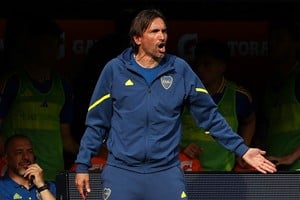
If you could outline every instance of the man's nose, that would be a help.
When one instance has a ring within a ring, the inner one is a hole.
[[[22,154],[22,158],[24,159],[28,159],[30,157],[30,153],[24,152]]]
[[[160,31],[159,34],[159,39],[163,40],[164,42],[165,40],[167,35],[164,31]]]

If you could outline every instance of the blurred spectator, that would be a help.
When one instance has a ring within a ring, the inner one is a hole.
[[[75,96],[74,103],[74,117],[75,115],[73,126],[74,133],[77,141],[81,141],[80,140],[85,129],[85,118],[90,101],[90,96],[91,96],[99,76],[104,66],[108,61],[122,52],[129,44],[129,38],[128,34],[131,20],[135,11],[134,9],[123,9],[118,14],[115,19],[115,32],[111,33],[100,39],[93,45],[84,59],[78,74],[75,78],[74,85],[74,92]]]
[[[6,140],[4,148],[5,158],[8,167],[6,172],[4,176],[0,180],[0,200],[20,199],[41,200],[55,200],[56,190],[54,182],[46,182],[43,177],[44,175],[43,169],[35,162],[35,157],[32,144],[29,138],[23,135],[14,135]]]
[[[292,21],[286,21],[275,21],[270,23],[269,32],[269,55],[271,66],[273,67],[272,72],[268,80],[263,101],[261,105],[262,115],[260,118],[261,126],[260,133],[265,142],[268,158],[277,164],[278,170],[300,170],[300,125],[299,121],[300,117],[300,65],[297,56],[297,48],[299,44],[300,29],[296,23]]]
[[[39,18],[20,19],[23,23],[22,36],[20,41],[24,55],[14,68],[2,82],[1,89],[0,115],[1,133],[1,137],[6,138],[14,134],[23,134],[28,136],[31,140],[36,151],[36,155],[37,161],[45,171],[45,180],[55,180],[56,176],[60,171],[65,169],[63,151],[70,152],[75,155],[78,150],[78,145],[73,138],[71,134],[71,124],[73,116],[73,91],[70,83],[53,70],[53,66],[56,64],[59,47],[61,30],[55,22],[49,19]],[[3,146],[0,144],[0,153],[3,152]]]
[[[239,133],[243,138],[246,145],[250,146],[255,129],[256,118],[252,102],[252,98],[249,92],[244,88],[231,81],[227,80],[224,76],[225,71],[230,59],[230,51],[226,44],[220,41],[213,39],[209,39],[198,43],[195,49],[195,62],[193,63],[194,69],[202,81],[205,87],[215,102],[218,106],[220,112],[235,132]],[[198,127],[194,121],[187,108],[184,112],[183,119],[183,134],[181,144],[184,148],[182,152],[191,158],[199,158],[201,164],[204,171],[229,171],[233,170],[236,164],[236,159],[235,155],[216,142],[214,138]],[[241,160],[243,159],[238,159],[238,162],[241,168],[247,168],[247,164]]]
[[[181,167],[183,171],[203,171],[202,166],[198,158],[192,158],[188,156],[183,152],[180,152],[179,155],[179,159],[181,163]]]

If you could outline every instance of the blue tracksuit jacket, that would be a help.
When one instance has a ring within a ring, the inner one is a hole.
[[[82,138],[79,152],[76,159],[77,167],[77,172],[87,172],[91,165],[90,161],[92,156],[97,154],[103,140],[107,138],[107,147],[110,152],[108,157],[107,164],[141,173],[150,173],[166,169],[179,164],[178,156],[179,150],[178,146],[181,138],[181,116],[184,103],[190,104],[190,109],[198,125],[205,129],[223,145],[241,157],[249,148],[243,143],[243,139],[230,128],[222,116],[218,113],[216,105],[206,90],[198,77],[184,60],[174,55],[166,54],[160,64],[163,65],[162,69],[149,86],[145,80],[135,69],[131,60],[133,51],[129,47],[117,57],[108,62],[102,71],[92,96],[90,105],[86,120],[86,130]]]

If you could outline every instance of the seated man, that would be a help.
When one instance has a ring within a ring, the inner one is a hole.
[[[13,135],[7,139],[4,145],[4,158],[7,164],[7,170],[4,176],[0,178],[0,199],[13,199],[15,200],[20,199],[43,200],[55,200],[56,190],[55,184],[51,182],[44,182],[43,171],[35,161],[35,157],[31,141],[26,136],[20,135]]]

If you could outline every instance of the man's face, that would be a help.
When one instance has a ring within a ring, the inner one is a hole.
[[[290,35],[287,30],[280,30],[282,29],[274,31],[270,34],[270,55],[271,61],[275,62],[276,63],[283,63],[287,61],[294,53],[295,49],[295,42]]]
[[[166,52],[166,44],[168,36],[167,35],[167,28],[165,22],[160,18],[155,18],[151,23],[149,26],[142,35],[143,36],[137,36],[135,37],[135,41],[137,45],[141,45],[139,51],[148,56],[155,59],[162,59],[164,56]]]
[[[28,139],[24,138],[17,138],[12,141],[11,142],[7,150],[6,156],[8,167],[9,174],[10,173],[12,173],[19,176],[23,176],[26,170],[30,164],[34,163],[35,158],[34,155],[33,148],[31,143]]]
[[[42,35],[31,40],[29,46],[29,55],[32,63],[38,64],[40,68],[41,67],[46,67],[44,66],[51,67],[57,61],[57,57],[58,55],[60,42],[59,39],[52,36],[46,35]]]
[[[218,80],[222,79],[224,72],[225,72],[226,64],[225,62],[212,56],[206,55],[202,55],[204,56],[201,56],[196,64],[196,72],[205,86],[209,86],[216,83]]]

